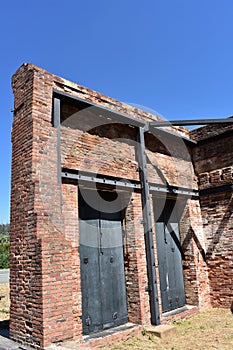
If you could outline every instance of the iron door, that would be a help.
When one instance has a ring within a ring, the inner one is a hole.
[[[164,206],[160,216],[156,220],[156,239],[160,281],[160,286],[162,302],[162,311],[165,312],[170,311],[185,305],[185,295],[183,275],[182,260],[180,241],[178,217],[174,200],[168,199],[164,205],[164,201],[159,199],[155,199],[154,204],[155,212],[160,210]]]
[[[106,213],[90,207],[79,193],[79,217],[80,239],[81,278],[82,294],[82,311],[83,333],[88,334],[119,325],[127,322],[127,315],[126,294],[124,268],[123,243],[122,236],[122,217],[121,212],[111,213]],[[105,192],[101,196],[110,201],[112,196],[110,192]]]

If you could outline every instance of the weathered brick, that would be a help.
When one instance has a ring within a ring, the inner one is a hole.
[[[15,100],[15,107],[12,135],[11,245],[10,261],[11,265],[11,317],[10,330],[12,339],[39,348],[44,348],[54,342],[70,339],[82,342],[82,301],[79,244],[78,185],[76,181],[65,180],[61,183],[57,181],[58,175],[57,129],[53,127],[53,91],[58,91],[124,114],[146,123],[159,118],[148,113],[53,75],[31,64],[23,64],[11,79]],[[232,190],[215,194],[201,195],[200,199],[190,198],[185,202],[179,197],[181,215],[180,224],[181,244],[184,257],[183,261],[185,290],[187,303],[198,307],[187,311],[182,316],[190,315],[211,304],[217,306],[228,306],[232,297],[232,203]],[[148,173],[149,181],[158,185],[184,187],[203,190],[229,185],[233,183],[232,146],[232,127],[228,126],[201,128],[191,132],[183,128],[168,128],[172,134],[195,138],[199,142],[192,149],[179,138],[146,134],[146,151],[148,159]],[[138,165],[135,152],[137,137],[135,129],[127,125],[111,123],[97,125],[91,129],[88,125],[91,108],[85,113],[76,106],[63,103],[62,107],[61,144],[61,166],[69,169],[86,171],[116,178],[139,181]],[[129,322],[141,325],[150,324],[150,310],[149,295],[146,289],[148,285],[147,267],[142,216],[141,191],[132,191],[125,212],[124,223],[124,256],[128,314]],[[75,113],[82,119],[82,125],[76,128],[68,127],[64,121]],[[125,331],[110,337],[105,341],[109,344],[113,341],[127,338],[131,332]],[[161,316],[161,300],[158,267],[156,271]],[[156,246],[155,222],[152,216],[154,244]],[[155,248],[155,264],[158,266],[157,253]],[[170,317],[162,321],[170,322]],[[99,341],[92,345],[100,346]],[[153,210],[153,201],[151,196],[151,206]]]

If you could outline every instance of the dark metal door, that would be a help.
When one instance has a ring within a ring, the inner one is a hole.
[[[180,241],[178,217],[176,208],[174,206],[176,201],[169,199],[165,202],[157,197],[154,201],[154,207],[156,222],[156,238],[158,258],[160,281],[160,286],[162,301],[162,312],[170,311],[185,305],[185,295],[183,275],[182,260]],[[157,212],[161,212],[158,218],[156,215]],[[160,209],[164,206],[162,213]]]
[[[123,250],[122,229],[122,216],[120,211],[115,213],[105,213],[100,210],[91,208],[79,193],[79,219],[80,241],[81,278],[82,292],[82,311],[83,333],[87,334],[100,331],[104,329],[113,327],[128,322],[127,313]],[[112,192],[103,192],[102,197],[106,200],[111,200],[112,196]]]

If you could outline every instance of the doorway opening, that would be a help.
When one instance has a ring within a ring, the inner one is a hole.
[[[90,334],[127,323],[128,319],[126,297],[126,290],[124,266],[123,239],[122,223],[124,212],[123,210],[116,211],[109,209],[112,203],[119,195],[114,192],[102,191],[98,191],[99,200],[91,200],[96,195],[93,190],[83,189],[79,193],[79,227],[80,243],[79,248],[81,267],[82,310],[83,334]]]
[[[162,303],[162,311],[163,313],[180,308],[186,304],[182,261],[182,251],[180,242],[179,219],[177,204],[176,200],[168,198],[169,199],[161,198],[154,198],[153,202],[154,204],[154,210],[156,234],[156,240],[158,260],[160,281],[160,288]]]

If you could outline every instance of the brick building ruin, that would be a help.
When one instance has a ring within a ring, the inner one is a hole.
[[[71,339],[81,343],[93,340],[96,332],[123,327],[121,332],[112,332],[109,342],[123,338],[149,324],[156,325],[166,323],[175,318],[194,314],[199,310],[210,306],[219,307],[229,307],[232,299],[233,265],[232,221],[233,157],[233,124],[205,126],[191,131],[181,127],[157,127],[155,122],[160,118],[51,74],[31,64],[23,64],[12,78],[14,97],[14,119],[12,133],[12,164],[10,286],[11,290],[10,331],[12,339],[41,349],[60,341]]]

